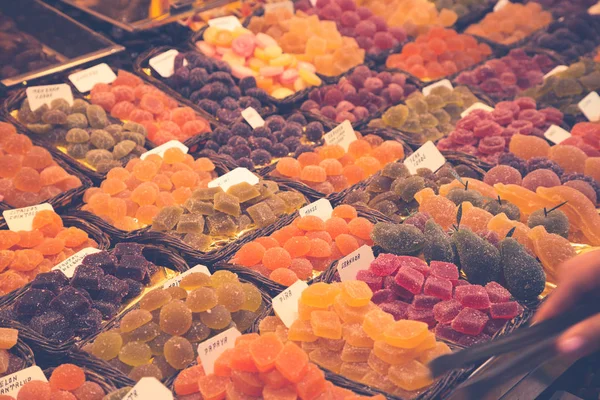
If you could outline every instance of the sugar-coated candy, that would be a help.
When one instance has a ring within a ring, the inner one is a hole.
[[[516,298],[525,300],[536,298],[544,290],[546,279],[544,271],[541,265],[535,258],[531,256],[523,246],[513,238],[506,238],[500,244],[501,262],[503,266],[503,271],[506,282],[507,288]]]
[[[452,235],[452,241],[457,250],[457,255],[460,260],[460,267],[467,275],[470,282],[480,284],[485,284],[493,281],[497,281],[501,270],[500,259],[500,252],[491,244],[481,238],[468,229],[460,229]]]

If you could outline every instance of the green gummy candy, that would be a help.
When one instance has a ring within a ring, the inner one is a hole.
[[[565,238],[568,238],[568,236],[570,225],[568,217],[559,209],[549,212],[545,212],[541,209],[533,212],[528,219],[527,224],[530,228],[534,228],[536,226],[543,226],[547,232],[557,234]]]
[[[446,197],[457,205],[459,205],[464,202],[470,202],[473,206],[481,208],[485,201],[483,196],[478,192],[474,190],[461,188],[454,188],[449,191]]]
[[[469,282],[475,284],[484,285],[493,281],[497,281],[500,275],[500,253],[497,248],[468,229],[460,229],[452,235],[452,242],[456,250],[459,262],[462,269],[467,275]]]
[[[482,208],[487,211],[493,215],[497,215],[503,213],[511,220],[520,221],[520,210],[517,206],[512,203],[505,200],[501,200],[501,204],[498,200],[489,200]]]
[[[455,255],[450,238],[438,224],[432,219],[431,219],[426,222],[424,231],[425,241],[423,252],[425,260],[429,263],[432,261],[438,261],[454,263],[455,261]]]
[[[413,200],[416,193],[425,188],[425,182],[424,178],[415,175],[407,178],[400,178],[394,182],[392,186],[392,190],[401,197],[403,201],[409,202]]]
[[[527,250],[518,242],[512,238],[506,238],[500,243],[501,259],[501,265],[503,269],[503,273],[506,283],[506,287],[514,297],[521,300],[534,299],[544,291],[546,278],[543,268],[536,258],[529,254]]]
[[[381,222],[375,225],[371,233],[371,237],[375,244],[380,246],[386,251],[398,255],[417,255],[421,253],[425,242],[425,238],[422,232],[414,226],[410,225],[399,225],[391,223]]]

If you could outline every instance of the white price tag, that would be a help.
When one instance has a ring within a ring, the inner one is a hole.
[[[225,192],[232,186],[242,182],[247,182],[251,185],[259,184],[259,178],[254,174],[245,168],[237,168],[208,183],[209,188],[217,187],[221,187]]]
[[[214,373],[214,363],[223,352],[228,349],[234,348],[236,339],[242,335],[236,328],[231,328],[199,344],[197,349],[201,364],[206,374],[208,375]]]
[[[465,117],[471,113],[472,111],[480,109],[485,111],[490,112],[494,110],[494,108],[480,102],[476,102],[469,107],[464,111],[461,113],[461,117]]]
[[[81,263],[84,258],[88,255],[97,253],[103,251],[96,248],[89,247],[84,249],[83,249],[66,259],[62,262],[53,267],[52,270],[61,270],[68,278],[72,277],[76,269]]]
[[[371,247],[367,245],[363,245],[358,249],[338,261],[337,268],[342,282],[353,280],[356,280],[357,273],[362,270],[368,270],[375,258]]]
[[[45,104],[50,105],[53,100],[58,99],[65,99],[71,106],[73,102],[73,97],[71,87],[67,84],[55,84],[57,85],[34,86],[26,89],[26,93],[29,104],[32,111],[36,110]]]
[[[32,223],[35,216],[39,211],[46,210],[54,211],[53,207],[48,203],[43,203],[43,204],[27,207],[3,211],[2,215],[7,223],[9,230],[17,232],[20,231],[32,231]]]
[[[23,385],[31,381],[37,381],[48,382],[48,381],[42,370],[39,366],[33,366],[0,378],[0,394],[17,398],[17,394],[18,394]]]
[[[173,400],[174,397],[171,391],[160,382],[160,381],[153,377],[142,377],[135,385],[123,398],[123,400],[133,400],[137,399],[142,400],[150,399],[155,400]]]
[[[175,57],[180,53],[176,50],[172,49],[154,57],[149,60],[149,65],[160,75],[164,78],[170,78],[174,73],[174,63]],[[186,59],[183,62],[184,67],[188,64]]]
[[[558,66],[557,66],[550,71],[544,75],[544,79],[545,79],[556,74],[567,70],[568,68],[569,67],[564,65],[560,65]]]
[[[347,151],[350,144],[351,143],[357,140],[356,134],[349,120],[346,120],[329,132],[323,136],[326,144],[331,145],[339,145]]]
[[[298,302],[302,293],[308,286],[306,282],[299,280],[273,298],[272,302],[274,311],[284,324],[289,328],[298,317]]]
[[[423,95],[428,96],[431,92],[434,89],[438,87],[446,87],[450,89],[450,90],[454,90],[451,82],[447,79],[443,79],[443,80],[437,82],[426,87],[422,90]]]
[[[275,10],[278,9],[286,9],[294,13],[294,5],[292,1],[279,1],[281,2],[272,3],[268,3],[264,4],[264,8],[266,12],[270,12]]]
[[[311,5],[313,6],[311,7],[316,7],[317,0],[309,0]]]
[[[318,217],[325,221],[327,221],[331,217],[333,210],[332,206],[329,200],[322,198],[304,207],[300,208],[299,213],[301,217],[309,215],[313,215]]]
[[[211,19],[207,22],[210,27],[215,27],[220,29],[232,31],[237,28],[241,28],[242,26],[238,18],[232,15],[228,16]]]
[[[182,143],[176,140],[172,140],[167,142],[148,151],[142,154],[140,157],[143,160],[148,156],[152,154],[156,154],[160,156],[164,156],[165,151],[171,148],[179,148],[183,153],[188,154],[189,148]]]
[[[116,75],[110,67],[106,63],[102,63],[93,67],[74,73],[68,76],[69,79],[80,93],[85,93],[91,90],[97,83],[104,83],[108,84],[113,82],[116,78]]]
[[[265,121],[264,120],[261,116],[254,108],[250,107],[249,107],[244,110],[241,113],[243,117],[250,126],[254,129],[261,127],[265,125]]]
[[[559,144],[563,141],[571,137],[570,133],[562,128],[556,125],[551,125],[548,129],[544,134],[544,137],[555,144]]]
[[[432,141],[428,141],[404,161],[405,164],[411,174],[416,174],[417,169],[424,168],[430,169],[432,172],[436,172],[440,168],[446,163],[446,159],[435,146]]]
[[[203,273],[209,276],[211,276],[210,272],[206,266],[199,264],[189,270],[184,272],[177,276],[167,281],[163,286],[164,289],[171,287],[179,286],[183,278],[193,273]]]
[[[499,0],[494,7],[493,11],[496,12],[500,10],[510,3],[510,1],[508,0]]]
[[[577,104],[579,108],[589,121],[596,122],[600,120],[600,97],[597,92],[591,92]]]

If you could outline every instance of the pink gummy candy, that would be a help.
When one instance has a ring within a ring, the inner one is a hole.
[[[204,54],[209,57],[213,57],[216,53],[215,46],[204,41],[200,41],[196,43],[196,47]]]
[[[496,282],[489,282],[485,287],[489,297],[490,302],[495,303],[502,303],[510,301],[511,296],[510,292],[500,284]]]
[[[380,309],[392,315],[396,321],[402,319],[407,319],[407,312],[409,308],[409,304],[406,303],[399,300],[395,300],[393,301],[379,304]]]
[[[412,305],[408,307],[407,318],[410,320],[423,322],[428,324],[429,328],[435,327],[437,322],[434,317],[433,311],[432,309],[422,310],[415,309]]]
[[[384,289],[390,289],[394,294],[396,296],[403,300],[412,301],[414,294],[401,286],[396,282],[394,276],[389,276],[384,278]]]
[[[290,68],[286,70],[281,74],[280,80],[282,84],[291,84],[295,82],[299,75],[297,70],[293,68]]]
[[[486,290],[483,286],[477,285],[471,285],[467,286],[463,286],[455,288],[455,298],[460,301],[462,305],[466,307],[470,307],[476,309],[486,309],[490,307],[490,303],[489,296]]]
[[[506,325],[506,320],[500,319],[490,319],[487,323],[485,328],[484,329],[484,333],[488,334],[488,335],[492,336],[502,328]]]
[[[438,261],[430,261],[431,275],[449,280],[454,283],[459,279],[459,273],[458,268],[455,264],[451,263],[444,262]]]
[[[231,46],[232,50],[237,54],[244,57],[249,57],[253,55],[256,45],[256,40],[254,34],[245,34],[239,36],[232,41]]]
[[[520,305],[514,301],[499,303],[495,303],[491,305],[490,310],[490,316],[494,319],[511,319],[515,317],[520,314]]]
[[[417,294],[421,293],[421,292],[425,278],[423,274],[417,270],[408,266],[402,266],[398,272],[395,277],[395,282],[400,286],[412,293]]]
[[[233,65],[231,66],[232,74],[233,76],[239,79],[241,79],[245,77],[254,76],[255,72],[251,69],[247,67],[239,65]]]
[[[479,335],[483,330],[489,319],[487,315],[481,311],[470,308],[463,308],[451,323],[451,327],[455,330],[462,333],[474,336]]]
[[[375,304],[379,304],[383,303],[390,302],[396,299],[396,295],[394,293],[391,289],[383,289],[374,292],[371,301]]]
[[[277,41],[270,36],[266,34],[262,33],[257,33],[255,37],[256,44],[259,48],[263,48],[274,46],[278,46],[278,45]]]
[[[430,272],[430,268],[425,261],[419,258],[410,256],[397,256],[399,263],[400,267],[405,267],[405,266],[413,268],[422,273],[425,277],[429,276]]]
[[[370,265],[369,269],[374,275],[385,277],[396,273],[400,267],[400,261],[398,257],[392,254],[384,253],[378,256]]]
[[[449,323],[456,317],[463,308],[459,301],[452,299],[453,300],[444,301],[437,304],[433,307],[433,312],[435,318],[440,324]]]
[[[418,310],[424,310],[433,309],[434,306],[442,300],[437,297],[425,295],[415,295],[412,304],[413,307]]]
[[[284,67],[282,66],[264,66],[266,67],[261,67],[259,71],[261,76],[268,77],[272,77],[280,75],[284,72]]]
[[[452,298],[452,294],[453,288],[452,282],[446,279],[435,276],[429,276],[426,281],[424,287],[424,294],[442,299],[443,300],[448,300]]]
[[[378,291],[378,290],[382,289],[383,285],[383,278],[375,275],[371,271],[365,270],[360,270],[356,276],[356,280],[364,281],[370,288],[374,292]]]
[[[452,328],[450,324],[444,324],[440,323],[435,328],[434,332],[437,338],[444,339],[448,341],[458,343],[460,339],[464,336],[462,333],[458,332]]]

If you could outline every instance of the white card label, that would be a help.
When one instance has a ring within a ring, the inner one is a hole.
[[[203,342],[198,345],[198,355],[203,368],[207,375],[214,373],[214,363],[223,352],[228,349],[234,348],[236,339],[242,335],[236,328],[231,328]]]
[[[171,148],[179,148],[183,153],[188,154],[189,148],[182,143],[176,140],[172,140],[167,142],[148,151],[142,154],[140,157],[143,161],[147,157],[152,154],[156,154],[162,157],[164,156],[165,151]]]
[[[306,282],[299,280],[293,284],[272,299],[273,308],[276,314],[288,328],[289,328],[298,317],[298,302],[302,293],[308,286]]]
[[[353,280],[356,280],[357,273],[362,270],[368,270],[375,258],[371,247],[367,245],[360,246],[360,248],[339,260],[337,266],[338,271],[342,282]]]
[[[326,144],[331,145],[339,145],[347,151],[350,144],[351,143],[357,140],[356,134],[349,120],[346,120],[329,132],[323,136]]]
[[[96,248],[89,247],[84,249],[83,249],[66,259],[62,262],[53,267],[52,270],[60,270],[70,279],[73,275],[75,270],[81,263],[84,258],[88,255],[97,253],[103,251]]]
[[[215,27],[220,29],[232,31],[237,28],[241,28],[242,26],[238,18],[232,15],[228,16],[211,19],[207,22],[210,27]]]
[[[597,92],[591,92],[577,104],[579,108],[589,121],[596,122],[600,120],[600,97]]]
[[[300,216],[314,215],[320,218],[324,221],[326,221],[331,217],[333,210],[332,206],[329,200],[322,198],[304,207],[300,208],[299,213]]]
[[[559,144],[563,141],[571,137],[570,133],[562,128],[556,125],[551,125],[548,129],[544,134],[544,137],[555,144]]]
[[[470,114],[472,111],[480,109],[485,111],[490,112],[494,110],[494,108],[480,102],[476,102],[469,107],[464,111],[461,113],[461,117],[464,117]]]
[[[309,0],[311,5],[314,7],[316,7],[317,0]]]
[[[17,395],[23,385],[31,381],[39,381],[48,382],[48,381],[42,370],[39,366],[34,366],[18,371],[10,375],[4,376],[0,378],[0,395],[6,395],[17,399]]]
[[[57,85],[34,86],[26,89],[26,93],[29,104],[32,111],[36,110],[45,104],[50,105],[53,100],[58,99],[65,99],[71,106],[73,102],[73,97],[71,87],[67,84],[55,84]]]
[[[97,83],[104,83],[108,84],[113,82],[116,78],[116,75],[110,67],[106,63],[102,63],[93,67],[74,73],[68,76],[69,79],[80,93],[85,93],[91,90]]]
[[[254,129],[261,127],[265,125],[265,121],[264,120],[261,116],[254,108],[250,107],[249,107],[244,110],[241,113],[243,117],[250,126]]]
[[[507,0],[499,0],[494,7],[494,12],[501,10],[503,8],[511,2]]]
[[[210,272],[206,266],[199,264],[189,270],[184,272],[177,276],[167,281],[163,286],[164,289],[172,287],[180,286],[180,282],[181,282],[183,278],[193,273],[203,273],[209,276],[211,276]]]
[[[137,399],[142,400],[148,399],[157,400],[173,400],[174,398],[172,392],[160,382],[160,381],[153,377],[145,377],[140,379],[130,391],[123,398],[123,400],[133,400]]]
[[[430,94],[432,90],[438,87],[446,87],[450,89],[451,90],[453,90],[453,87],[451,83],[448,79],[444,79],[440,81],[439,81],[424,88],[423,88],[422,92],[426,97]]]
[[[149,60],[149,65],[160,75],[164,78],[170,78],[174,73],[174,63],[175,57],[180,53],[176,50],[172,49],[154,57]],[[184,58],[183,64],[185,67],[188,63]]]
[[[564,71],[568,69],[568,66],[562,65],[558,65],[560,66],[557,66],[550,71],[544,75],[544,79],[545,79],[556,74]]]
[[[208,183],[209,188],[217,187],[221,187],[225,192],[232,186],[242,182],[247,182],[251,185],[259,184],[259,178],[254,174],[245,168],[237,168]]]
[[[411,174],[416,174],[417,169],[424,168],[430,169],[432,172],[436,172],[440,168],[446,163],[446,159],[435,146],[432,141],[428,141],[404,161],[404,163]]]
[[[3,211],[2,215],[7,223],[9,230],[17,232],[20,231],[32,231],[32,223],[35,216],[39,211],[46,210],[54,211],[53,207],[48,203],[43,203],[43,204],[27,207]]]
[[[292,1],[283,1],[279,2],[273,3],[268,3],[264,4],[264,7],[265,11],[273,11],[277,9],[286,9],[294,13],[294,5]]]

